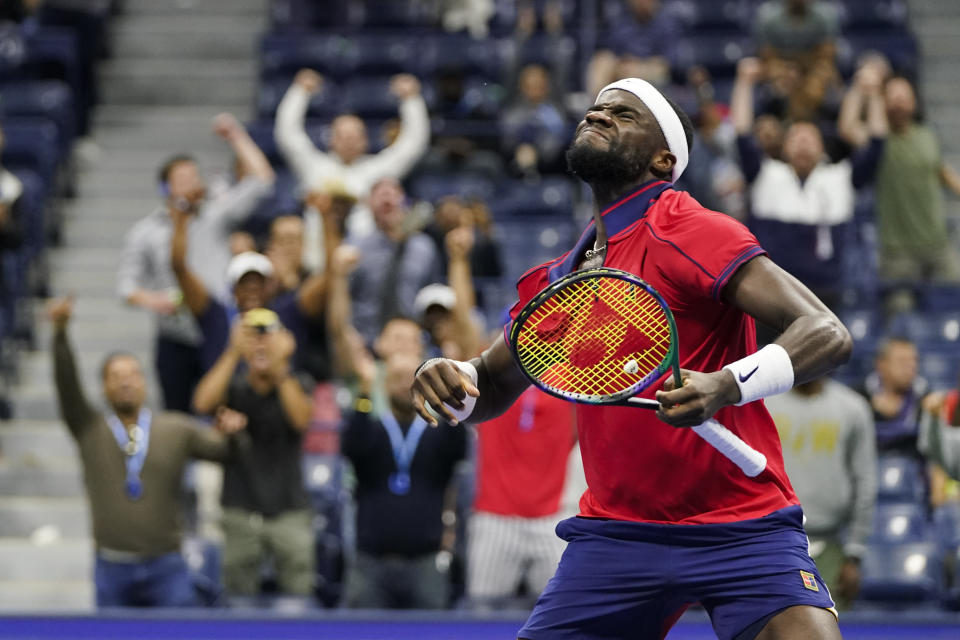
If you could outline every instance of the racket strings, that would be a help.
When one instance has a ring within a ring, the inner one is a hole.
[[[667,357],[671,345],[668,319],[658,300],[644,289],[619,278],[601,277],[576,282],[547,298],[524,322],[517,339],[517,350],[521,365],[535,378],[558,391],[596,396],[611,395],[636,387],[647,378],[658,371]]]

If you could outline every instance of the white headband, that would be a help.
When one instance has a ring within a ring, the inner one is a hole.
[[[676,183],[688,164],[689,154],[685,133],[681,121],[677,114],[660,91],[646,81],[638,78],[625,78],[607,85],[598,93],[597,102],[604,91],[616,89],[627,91],[638,97],[651,112],[657,121],[665,138],[669,149],[677,158],[672,173],[672,181]]]

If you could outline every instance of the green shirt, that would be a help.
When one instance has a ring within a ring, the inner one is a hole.
[[[948,237],[942,199],[940,176],[942,162],[938,140],[931,128],[914,123],[902,135],[891,131],[887,138],[876,181],[876,212],[881,246],[884,252],[912,252],[943,248],[947,245]]]

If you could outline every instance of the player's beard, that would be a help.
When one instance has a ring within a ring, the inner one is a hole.
[[[566,153],[568,170],[589,184],[623,184],[636,180],[647,172],[652,161],[653,152],[635,148],[629,148],[617,141],[612,141],[606,149],[599,149],[586,142],[578,143],[576,138]]]

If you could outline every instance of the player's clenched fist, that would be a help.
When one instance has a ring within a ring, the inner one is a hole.
[[[423,363],[417,373],[411,390],[414,406],[420,415],[432,426],[438,426],[437,415],[454,425],[470,416],[479,393],[476,384],[476,369],[468,363],[460,362],[444,358],[436,358]]]
[[[740,391],[732,372],[725,370],[712,373],[705,373],[681,369],[683,387],[676,388],[673,377],[669,377],[664,385],[664,389],[657,392],[656,397],[661,406],[657,413],[659,419],[675,427],[695,427],[709,419],[722,407],[734,404],[740,400]]]

